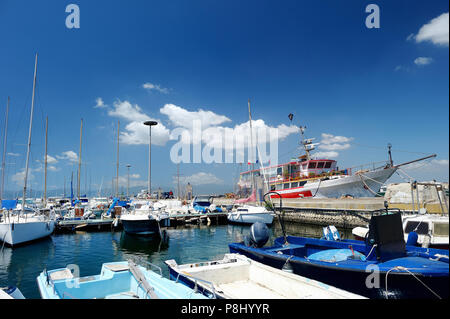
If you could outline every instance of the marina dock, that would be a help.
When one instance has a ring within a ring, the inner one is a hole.
[[[88,219],[86,220],[61,220],[56,223],[55,232],[70,232],[78,230],[111,230],[114,226],[114,219]],[[119,222],[116,228],[121,227]]]
[[[122,227],[120,220],[114,226],[115,219],[110,218],[108,219],[98,219],[76,220],[62,220],[58,221],[55,228],[55,232],[70,232],[80,230],[89,230],[93,231],[110,230],[120,230]],[[191,224],[223,225],[227,223],[227,212],[213,212],[211,213],[185,214],[174,215],[170,216],[170,223],[160,226],[167,227],[175,227],[180,225]]]

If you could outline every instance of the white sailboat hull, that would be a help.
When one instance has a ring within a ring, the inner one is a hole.
[[[232,212],[234,213],[229,213],[227,217],[229,222],[243,224],[252,224],[258,222],[264,223],[267,224],[272,224],[274,216],[270,213],[244,213],[240,214],[237,212]]]
[[[6,222],[0,223],[0,241],[3,241],[10,246],[13,246],[50,236],[54,230],[55,226],[55,221],[48,221],[37,219],[31,217],[26,220],[21,218],[18,222]]]

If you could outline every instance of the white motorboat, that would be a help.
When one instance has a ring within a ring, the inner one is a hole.
[[[122,212],[120,218],[124,231],[129,234],[140,235],[161,235],[161,226],[166,226],[169,221],[169,215],[162,210],[162,207],[153,207],[152,202],[145,202],[139,201],[132,204],[129,210],[122,208]]]
[[[164,262],[169,266],[170,279],[183,283],[189,287],[196,288],[208,296],[214,295],[218,298],[227,299],[338,299],[364,299],[364,297],[336,288],[332,286],[259,263],[239,254],[225,254],[224,259],[207,262],[179,265],[172,259]]]
[[[405,242],[407,242],[409,234],[414,231],[418,234],[417,242],[417,246],[442,249],[449,249],[449,215],[443,216],[425,213],[425,214],[404,215],[402,218]],[[357,227],[351,230],[356,240],[364,240],[365,237],[368,231],[368,227]]]
[[[229,213],[228,212],[227,218],[230,223],[247,224],[251,224],[259,222],[269,225],[273,223],[274,214],[266,209],[265,207],[261,206],[242,205],[237,207],[236,209]]]

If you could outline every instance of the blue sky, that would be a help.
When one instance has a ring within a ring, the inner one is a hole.
[[[203,116],[212,128],[244,125],[248,121],[247,100],[251,98],[253,120],[261,119],[267,127],[291,126],[288,113],[294,113],[293,125],[307,125],[307,136],[325,142],[317,151],[333,156],[343,168],[387,159],[386,144],[392,143],[394,159],[397,163],[436,153],[436,160],[407,171],[412,177],[422,180],[448,181],[449,86],[448,1],[196,1],[10,1],[0,0],[0,97],[2,133],[7,96],[11,97],[7,150],[6,189],[14,191],[23,188],[20,172],[25,165],[25,158],[35,52],[39,53],[38,82],[32,141],[32,189],[43,189],[42,160],[44,156],[45,116],[49,117],[48,153],[54,160],[48,175],[48,190],[62,189],[64,177],[69,181],[71,172],[76,176],[79,142],[80,120],[84,119],[81,185],[97,191],[103,179],[103,189],[111,188],[111,180],[115,176],[117,120],[121,128],[120,165],[121,187],[125,187],[126,164],[131,164],[132,184],[146,189],[148,149],[142,138],[142,129],[133,124],[141,117],[160,121],[152,150],[152,186],[176,190],[172,177],[176,174],[176,165],[170,161],[170,151],[175,142],[164,134],[185,123],[176,115],[187,114],[187,118]],[[203,164],[180,164],[182,179],[194,181],[199,192],[230,192],[240,169],[238,164]],[[299,133],[285,127],[286,135],[279,143],[279,162],[287,161],[298,152]],[[422,28],[446,12],[447,34],[445,43],[432,32],[440,32],[439,25],[423,36]],[[374,2],[380,7],[380,29],[367,29],[365,6]],[[71,3],[78,4],[80,13],[80,29],[66,29],[66,6]],[[343,143],[334,143],[336,135]],[[395,175],[390,181],[401,181]]]

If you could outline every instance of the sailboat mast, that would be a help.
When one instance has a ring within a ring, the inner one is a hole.
[[[117,136],[117,159],[116,176],[116,197],[118,197],[119,190],[118,186],[119,176],[119,137],[120,125],[120,121],[118,121]]]
[[[79,151],[78,168],[77,187],[77,197],[79,200],[80,196],[80,181],[81,165],[82,147],[82,135],[83,123],[83,119],[81,119],[80,134],[80,144]]]
[[[252,158],[250,159],[250,151],[249,154],[249,159],[251,160],[252,181],[253,183],[253,189],[256,193],[255,180],[255,175],[253,171],[254,169],[254,165],[253,160],[255,156],[254,151],[253,141],[252,124],[251,110],[250,103],[250,99],[248,99],[248,104],[249,120],[250,130],[251,148],[251,152]]]
[[[48,135],[48,115],[46,118],[46,126],[45,145],[45,149],[44,168],[44,199],[43,197],[44,203],[44,207],[46,206],[47,202],[47,153]]]
[[[38,54],[36,54],[35,61],[34,77],[33,82],[32,100],[30,116],[29,132],[28,139],[27,151],[26,164],[24,180],[23,196],[22,201],[22,212],[24,212],[25,206],[26,193],[27,183],[27,178],[29,166],[29,156],[31,145],[31,137],[32,129],[33,115],[34,107],[35,93],[37,74],[37,70]]]
[[[4,141],[3,150],[2,169],[2,181],[0,193],[0,209],[2,208],[2,204],[4,188],[5,167],[5,162],[7,146],[7,139],[8,123],[9,107],[10,101],[10,97],[8,97],[7,105],[6,109],[5,122]]]

